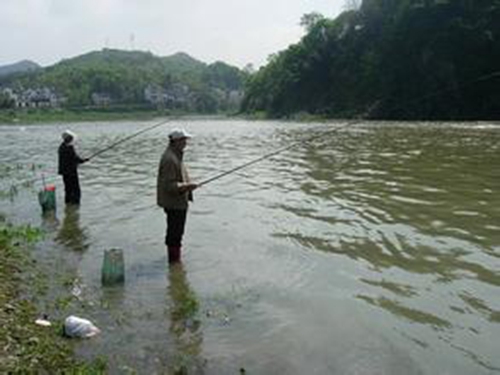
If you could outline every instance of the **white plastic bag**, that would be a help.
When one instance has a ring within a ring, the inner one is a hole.
[[[86,319],[81,318],[74,316],[70,316],[66,318],[64,325],[64,330],[65,334],[69,337],[73,337],[88,338],[100,333],[100,330],[93,323]]]

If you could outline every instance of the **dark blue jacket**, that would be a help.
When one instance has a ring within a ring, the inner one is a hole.
[[[58,153],[59,157],[58,170],[59,175],[73,175],[77,174],[77,169],[78,165],[86,161],[83,159],[76,153],[73,145],[64,142],[59,146]]]

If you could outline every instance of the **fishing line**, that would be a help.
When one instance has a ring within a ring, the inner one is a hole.
[[[162,121],[144,129],[143,129],[121,139],[106,147],[93,153],[88,159],[90,160],[103,153],[121,144],[142,134],[146,132],[150,131],[167,123],[175,119],[176,118],[169,118],[169,119]],[[59,176],[56,174],[51,175],[53,176],[45,177],[42,172],[42,177],[37,177],[29,179],[24,180],[12,185],[11,186],[10,190],[13,191],[17,190],[17,187],[23,185],[31,185],[38,181],[42,179],[45,181],[44,184],[45,187],[45,182],[54,180]]]
[[[264,155],[258,158],[221,173],[205,180],[198,184],[198,187],[200,187],[214,181],[247,167],[260,162],[283,152],[303,143],[307,143],[325,136],[323,132],[322,134],[316,135],[306,139],[295,142],[290,145]],[[500,77],[500,71],[496,71],[491,73],[483,75],[471,81],[462,84],[458,84],[457,87],[452,87],[441,89],[409,101],[407,103],[412,103],[421,101],[431,97],[437,96],[450,91],[454,91],[458,89],[458,87],[462,87],[474,84],[482,81],[486,81],[495,77]],[[366,118],[366,111],[365,114],[362,118],[347,122],[347,123],[333,130],[332,133],[336,133],[341,130],[348,127],[361,122]],[[374,103],[367,112],[369,114],[380,104],[380,100]],[[393,107],[393,111],[403,106],[402,104]],[[332,132],[326,132],[327,134]]]
[[[174,119],[167,119],[167,120],[160,122],[149,127],[136,132],[130,135],[125,137],[110,145],[92,154],[88,159],[90,160],[99,155],[119,145],[120,144],[138,136],[139,135],[152,130],[165,124]]]
[[[496,71],[481,76],[472,80],[462,83],[457,83],[456,86],[449,85],[450,87],[445,88],[437,90],[419,97],[412,99],[410,99],[405,103],[393,106],[388,112],[393,112],[407,105],[411,105],[417,103],[426,99],[441,95],[447,92],[458,91],[458,89],[475,84],[482,81],[487,81],[491,79],[496,77],[500,77],[500,71]]]
[[[200,187],[209,183],[217,180],[223,177],[231,174],[237,171],[252,165],[267,159],[301,144],[311,142],[319,138],[323,137],[327,134],[333,133],[334,134],[348,127],[364,121],[370,113],[371,113],[378,103],[378,102],[369,107],[369,109],[362,114],[364,115],[358,115],[356,119],[348,121],[347,123],[336,128],[331,131],[324,132],[320,134],[317,134],[308,138],[297,141],[287,146],[283,147],[279,149],[266,154],[258,158],[242,164],[236,167],[216,175],[205,180],[197,184],[199,188]]]
[[[365,119],[357,119],[348,122],[343,125],[325,133],[317,134],[311,137],[301,140],[295,142],[287,146],[281,148],[272,152],[266,154],[258,158],[242,164],[236,167],[216,175],[205,180],[197,184],[199,188],[200,187],[209,183],[236,172],[242,169],[267,159],[290,149],[301,144],[311,142],[330,133],[336,133],[348,127],[361,122]]]

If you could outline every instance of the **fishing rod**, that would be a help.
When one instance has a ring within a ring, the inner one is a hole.
[[[92,154],[88,159],[88,161],[99,155],[129,140],[138,136],[139,135],[152,130],[165,124],[173,119],[169,118],[169,119],[162,121],[151,126],[136,132],[119,140],[108,146]],[[11,186],[10,191],[16,191],[18,186],[28,184],[30,185],[42,179],[45,181],[51,181],[56,179],[57,175],[50,176],[46,178],[42,174],[42,177],[37,177],[21,181]]]
[[[301,144],[311,142],[317,139],[325,136],[325,133],[320,133],[302,140],[297,141],[287,146],[281,148],[272,152],[266,154],[260,157],[223,172],[207,179],[197,184],[198,187],[200,187],[214,181],[231,174],[237,171],[262,161],[281,153]],[[352,120],[326,133],[336,133],[348,127],[364,121],[365,117]]]
[[[143,129],[123,138],[112,144],[94,153],[89,157],[87,158],[90,160],[99,155],[129,140],[138,136],[139,135],[152,130],[163,125],[172,120],[173,119],[167,119],[169,120],[162,121],[144,129]]]
[[[307,143],[324,136],[325,134],[319,134],[306,139],[295,142],[290,145],[264,155],[258,158],[221,173],[205,180],[197,184],[200,187],[214,181],[247,167],[260,162],[283,152],[303,143]],[[380,100],[379,100],[372,104],[362,117],[351,121],[333,130],[334,133],[360,122],[366,119],[366,114],[369,114],[380,105]],[[483,81],[486,81],[495,77],[500,77],[500,71],[496,71],[481,76],[473,80],[458,85],[459,87],[463,87]],[[457,87],[448,87],[417,98],[408,102],[410,103],[419,102],[419,101],[442,94],[446,92],[457,90]],[[400,105],[393,108],[393,110],[403,106],[401,103]]]

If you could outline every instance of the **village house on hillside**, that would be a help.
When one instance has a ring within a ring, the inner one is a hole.
[[[192,91],[187,85],[181,84],[174,84],[166,88],[157,85],[149,84],[144,90],[144,97],[145,101],[154,106],[160,108],[177,108],[192,109],[196,108],[200,99],[199,95]],[[235,90],[224,90],[220,88],[212,88],[211,92],[213,97],[217,102],[218,108],[225,110],[233,110],[239,108],[244,95],[243,91]]]
[[[235,109],[239,108],[244,96],[244,92],[240,90],[225,90],[218,88],[213,89],[213,90],[218,99],[220,106],[226,109]]]
[[[92,102],[95,106],[103,107],[107,107],[112,103],[112,99],[110,95],[106,93],[102,93],[96,92],[91,94],[91,98]]]
[[[167,108],[183,107],[188,101],[190,95],[190,91],[188,85],[178,84],[174,84],[167,88],[163,88],[158,85],[149,84],[144,90],[144,97],[145,101],[155,106],[161,106]]]
[[[46,87],[33,89],[32,88],[16,90],[9,88],[2,89],[1,92],[9,97],[13,101],[16,108],[56,108],[61,106],[65,102],[65,98],[60,96],[52,89]]]

